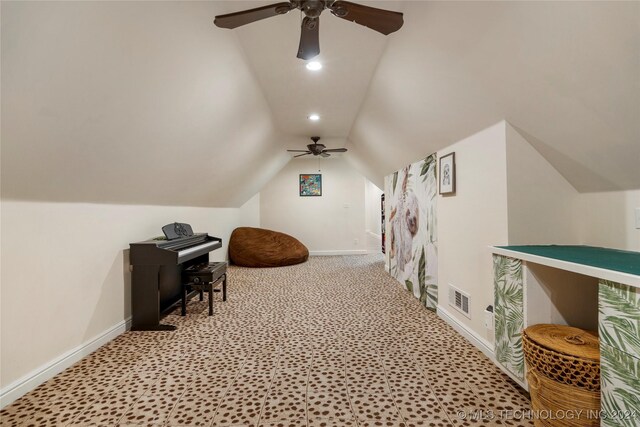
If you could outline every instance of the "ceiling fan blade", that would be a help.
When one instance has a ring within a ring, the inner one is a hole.
[[[335,149],[326,149],[322,151],[325,152],[329,152],[327,153],[334,152],[345,152],[349,151],[345,148],[339,148]]]
[[[232,29],[247,24],[267,18],[287,13],[291,10],[295,8],[290,2],[281,2],[274,4],[256,8],[228,14],[216,16],[213,23],[218,27]]]
[[[311,152],[308,152],[306,153],[293,156],[294,158],[304,156],[311,154]]]
[[[312,153],[309,150],[286,150],[289,152],[297,152]]]
[[[302,22],[301,29],[301,37],[297,57],[304,60],[308,60],[316,56],[320,53],[319,40],[319,18],[313,18],[305,17]]]
[[[403,13],[376,8],[339,0],[333,3],[330,8],[332,14],[340,18],[362,25],[386,35],[394,32],[400,29],[403,24]]]
[[[322,152],[319,154],[323,157],[328,157],[331,155],[325,152]]]

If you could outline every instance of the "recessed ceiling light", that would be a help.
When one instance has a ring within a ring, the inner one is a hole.
[[[308,116],[308,119],[312,121],[318,121],[320,118],[321,117],[317,114],[312,114]]]
[[[321,69],[322,69],[322,65],[320,62],[316,61],[311,61],[306,64],[306,68],[309,70],[313,71],[317,71]]]

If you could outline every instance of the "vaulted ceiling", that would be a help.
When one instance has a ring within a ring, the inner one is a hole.
[[[305,69],[306,62],[296,58],[300,36],[301,12],[294,10],[288,14],[260,21],[235,30],[245,51],[249,64],[257,77],[273,113],[276,125],[285,133],[306,138],[316,134],[323,137],[347,138],[360,108],[379,60],[384,50],[388,37],[367,28],[333,16],[326,10],[320,17],[320,55],[313,59],[322,62],[323,70],[312,73]],[[367,4],[386,9],[401,10],[399,2],[368,2]],[[235,11],[264,4],[264,2],[236,2],[231,9]],[[305,119],[311,113],[318,113],[321,117],[321,122],[311,122]]]
[[[320,26],[322,71],[311,74],[296,57],[301,16],[296,11],[233,30],[222,30],[212,25],[213,16],[270,2],[2,2],[2,197],[34,200],[210,206],[238,206],[257,192],[290,158],[285,148],[303,148],[312,134],[322,136],[327,145],[349,147],[345,158],[377,184],[385,174],[506,118],[581,192],[640,188],[640,13],[640,3],[402,2],[362,2],[370,5],[405,12],[405,26],[388,37],[323,12]],[[311,111],[322,115],[319,123],[306,120]]]
[[[405,27],[389,41],[349,137],[358,150],[361,164],[373,171],[385,173],[472,134],[502,119],[508,120],[578,191],[589,192],[640,188],[640,26],[640,2],[409,2],[405,7]]]

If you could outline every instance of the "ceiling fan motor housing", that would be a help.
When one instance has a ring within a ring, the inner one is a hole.
[[[322,153],[322,152],[326,147],[326,146],[322,144],[314,143],[315,144],[311,144],[307,145],[308,149],[315,155],[318,155]]]
[[[300,6],[298,6],[302,11],[306,17],[313,18],[318,18],[326,7],[328,2],[323,0],[302,0]]]
[[[318,136],[311,137],[313,144],[307,144],[307,151],[301,150],[286,150],[292,152],[303,152],[303,154],[299,154],[294,156],[294,158],[308,155],[312,154],[315,156],[329,157],[330,153],[337,152],[347,152],[347,148],[327,149],[324,144],[319,144],[320,137]]]

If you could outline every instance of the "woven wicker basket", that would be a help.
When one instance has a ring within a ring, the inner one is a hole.
[[[523,331],[523,347],[528,371],[527,378],[529,383],[535,427],[588,427],[601,425],[597,415],[600,408],[600,378],[599,345],[598,337],[593,333],[576,328],[566,326],[541,324],[532,326]]]

